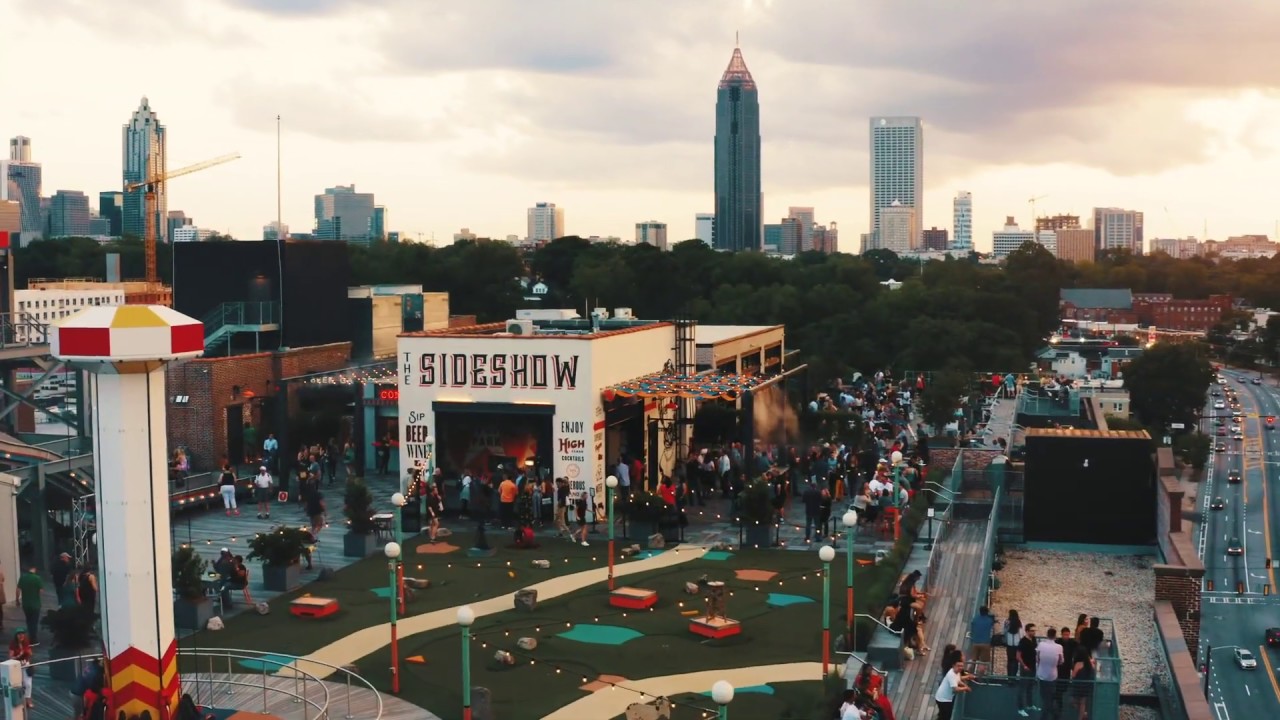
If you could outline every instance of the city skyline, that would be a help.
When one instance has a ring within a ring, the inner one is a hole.
[[[489,0],[507,20],[493,26],[490,13],[447,14],[434,2],[332,0],[307,4],[254,0],[97,5],[68,1],[0,0],[0,12],[27,30],[10,38],[17,56],[41,57],[41,82],[25,85],[0,134],[31,137],[46,196],[61,188],[96,194],[120,189],[119,126],[145,94],[168,129],[174,167],[237,150],[245,159],[214,174],[193,175],[171,190],[170,207],[181,207],[207,227],[252,239],[275,217],[275,114],[283,116],[284,222],[300,232],[311,225],[313,197],[325,188],[352,184],[371,189],[394,214],[387,229],[444,242],[462,226],[494,238],[523,232],[526,209],[542,199],[568,210],[568,234],[630,237],[638,221],[667,222],[672,243],[695,236],[694,214],[714,211],[714,95],[737,30],[761,94],[763,220],[782,218],[790,206],[806,206],[846,229],[843,250],[856,249],[858,234],[870,226],[867,122],[872,116],[920,116],[926,130],[922,227],[952,228],[952,199],[961,189],[974,193],[973,244],[985,251],[1007,215],[1032,228],[1030,196],[1039,215],[1069,213],[1091,218],[1094,207],[1120,207],[1145,213],[1145,238],[1234,235],[1275,232],[1268,180],[1280,169],[1280,129],[1269,119],[1280,107],[1266,29],[1280,18],[1280,7],[1255,4],[1227,14],[1189,3],[1064,3],[1032,7],[895,8],[874,3],[779,2],[663,4],[662,10],[550,0],[551,10]],[[167,60],[104,84],[83,82],[95,62],[136,52],[132,6],[147,10],[141,29]],[[67,51],[45,59],[42,38],[63,37]],[[343,93],[332,92],[326,77],[342,77]],[[308,43],[279,42],[302,31]],[[917,39],[937,36],[923,52]]]

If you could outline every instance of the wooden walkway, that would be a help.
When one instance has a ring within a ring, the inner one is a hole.
[[[339,682],[323,682],[328,694],[328,715],[321,715],[318,708],[325,706],[325,693],[319,683],[270,674],[216,674],[183,674],[183,693],[190,693],[199,705],[225,710],[242,710],[285,720],[306,720],[355,718],[371,720],[377,717],[377,697],[367,688],[349,687]],[[74,717],[72,685],[37,676],[33,691],[35,710],[29,714],[29,720],[65,720]],[[438,716],[397,698],[383,695],[381,720],[441,720]]]
[[[901,672],[891,674],[889,694],[898,720],[932,720],[937,712],[933,697],[942,676],[940,664],[942,651],[948,643],[964,647],[971,616],[976,609],[970,607],[984,566],[983,546],[988,522],[953,522],[944,541],[936,548],[943,553],[938,563],[936,578],[928,580],[929,594],[925,611],[927,618],[925,634],[930,653],[907,662]]]

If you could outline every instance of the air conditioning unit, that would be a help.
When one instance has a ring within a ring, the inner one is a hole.
[[[631,308],[615,308],[614,313],[614,319],[631,320],[635,318]]]
[[[609,318],[609,313],[607,308],[598,307],[591,310],[591,318],[603,320]]]
[[[506,332],[513,335],[530,336],[535,333],[535,327],[533,321],[529,320],[523,320],[513,319],[506,322]]]

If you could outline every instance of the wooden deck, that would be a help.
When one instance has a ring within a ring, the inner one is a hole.
[[[940,655],[947,643],[963,647],[974,608],[970,607],[979,583],[984,564],[983,549],[987,526],[987,522],[954,522],[937,550],[943,554],[938,562],[936,577],[928,580],[929,595],[925,611],[927,618],[925,636],[930,653],[906,663],[902,672],[891,673],[889,693],[898,720],[931,720],[938,714],[933,697],[941,678]]]
[[[317,708],[325,706],[325,691],[315,682],[268,674],[215,674],[187,674],[182,677],[184,693],[190,693],[199,705],[225,710],[241,710],[286,720],[314,720],[322,716]],[[324,682],[328,692],[328,719],[357,718],[368,720],[377,719],[377,697],[368,688],[347,687],[344,683]],[[72,685],[56,682],[44,677],[37,676],[33,691],[36,708],[29,716],[30,720],[63,720],[74,717]],[[397,698],[383,695],[381,720],[441,720],[438,716]],[[306,698],[309,702],[305,703],[295,698]]]

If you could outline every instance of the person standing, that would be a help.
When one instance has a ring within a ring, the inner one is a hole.
[[[1023,628],[1017,610],[1010,609],[1006,620],[1003,625],[1003,632],[1005,636],[1006,666],[1006,675],[1012,678],[1018,676],[1018,662],[1017,655],[1019,644],[1022,638]]]
[[[501,529],[507,530],[511,529],[515,519],[515,504],[518,493],[518,486],[510,477],[505,476],[499,486],[500,516]]]
[[[1038,644],[1035,651],[1036,661],[1036,676],[1039,685],[1042,720],[1056,720],[1059,716],[1059,707],[1056,695],[1059,667],[1063,661],[1063,647],[1056,642],[1056,630],[1051,626],[1046,632],[1046,639]]]
[[[557,532],[557,537],[572,540],[572,533],[568,524],[568,510],[570,499],[570,486],[566,478],[555,478],[555,521]]]
[[[1037,641],[1035,637],[1035,624],[1028,623],[1024,628],[1023,635],[1017,644],[1018,668],[1018,714],[1022,717],[1029,717],[1029,712],[1033,710],[1037,711],[1041,709],[1034,704],[1034,695]]]
[[[954,707],[955,696],[959,693],[967,692],[971,689],[965,682],[973,677],[963,671],[963,660],[959,659],[954,663],[941,682],[935,694],[934,699],[939,711],[938,720],[951,720]]]
[[[274,483],[271,473],[265,465],[259,467],[258,473],[255,477],[254,482],[254,489],[256,498],[258,512],[257,517],[260,519],[270,519],[270,499],[272,487]]]
[[[816,484],[812,482],[808,482],[802,495],[802,500],[805,513],[805,543],[811,542],[811,534],[818,522],[818,518],[821,500],[821,495]]]
[[[463,518],[468,518],[470,514],[470,503],[472,491],[473,479],[469,471],[464,469],[460,483],[459,497],[460,507],[460,516]]]
[[[219,488],[224,504],[225,512],[227,516],[236,515],[240,515],[237,505],[236,497],[235,476],[231,465],[228,463],[223,465],[219,483]]]
[[[973,658],[976,663],[985,663],[989,666],[991,662],[991,642],[993,637],[995,620],[988,607],[982,606],[975,617],[971,620],[970,631],[970,636]]]
[[[618,481],[617,489],[619,494],[618,500],[625,505],[630,494],[631,478],[631,467],[626,461],[625,457],[620,457],[615,469],[616,477]]]
[[[440,526],[440,522],[444,509],[443,500],[438,488],[432,484],[428,490],[428,495],[426,499],[426,509],[429,519],[429,541],[434,544],[437,540],[437,534]]]
[[[91,613],[97,613],[98,580],[90,567],[86,566],[78,570],[77,585],[77,595],[80,606]]]
[[[17,583],[16,602],[23,610],[27,626],[30,630],[30,642],[32,646],[39,645],[38,632],[42,603],[40,593],[45,585],[33,565],[24,573],[20,577]]]

